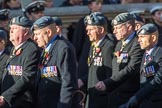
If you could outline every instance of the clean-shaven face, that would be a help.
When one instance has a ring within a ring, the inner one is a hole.
[[[140,44],[141,49],[149,49],[150,45],[151,47],[152,40],[152,36],[146,35],[138,35],[138,41]]]

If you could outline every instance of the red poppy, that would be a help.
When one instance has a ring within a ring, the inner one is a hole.
[[[42,68],[43,66],[43,64],[41,64],[37,67]]]
[[[96,47],[96,53],[99,53],[101,50],[99,47]]]
[[[22,48],[20,48],[16,51],[15,55],[16,53],[16,56],[20,55],[22,52]]]
[[[49,53],[46,53],[45,56],[45,58],[49,58]]]
[[[121,53],[120,51],[117,51],[114,53],[116,57],[119,57]]]

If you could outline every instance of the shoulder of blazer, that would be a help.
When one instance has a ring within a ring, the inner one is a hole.
[[[161,59],[162,57],[162,47],[158,46],[153,50],[153,51],[151,55],[152,55],[155,61],[158,61],[160,57]]]
[[[115,35],[114,35],[110,33],[108,33],[107,36],[109,40],[111,40],[115,45],[117,43],[117,39],[116,39]]]
[[[133,36],[135,37],[130,41],[131,42],[127,44],[129,45],[130,43],[132,48],[133,47],[135,46],[140,48],[140,45],[138,41],[137,35]]]

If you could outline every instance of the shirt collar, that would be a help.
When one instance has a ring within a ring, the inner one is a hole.
[[[132,40],[135,34],[135,32],[133,32],[124,42],[127,44]]]
[[[154,50],[157,45],[156,43],[154,46],[154,48],[153,46],[150,50],[146,50],[146,53],[150,55],[151,55],[152,51]]]
[[[105,37],[104,35],[96,44],[95,42],[95,47],[100,45],[100,44],[103,40]]]
[[[20,48],[26,41],[24,41],[24,42],[20,44],[14,48],[16,50]]]
[[[0,50],[0,54],[1,56],[4,51],[3,49],[1,52]]]

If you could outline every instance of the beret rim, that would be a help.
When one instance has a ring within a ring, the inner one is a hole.
[[[151,23],[148,23],[144,25],[137,31],[137,35],[148,35],[157,31],[158,31],[158,29],[156,25]]]
[[[95,26],[101,26],[106,24],[107,22],[105,17],[102,12],[95,12],[91,13],[91,14],[86,16],[84,19],[85,26],[86,25],[95,25],[93,26],[97,25]]]
[[[121,13],[116,16],[115,17],[112,21],[111,25],[114,26],[121,24],[128,22],[126,21],[134,20],[134,19],[133,15],[127,12],[123,13]]]

